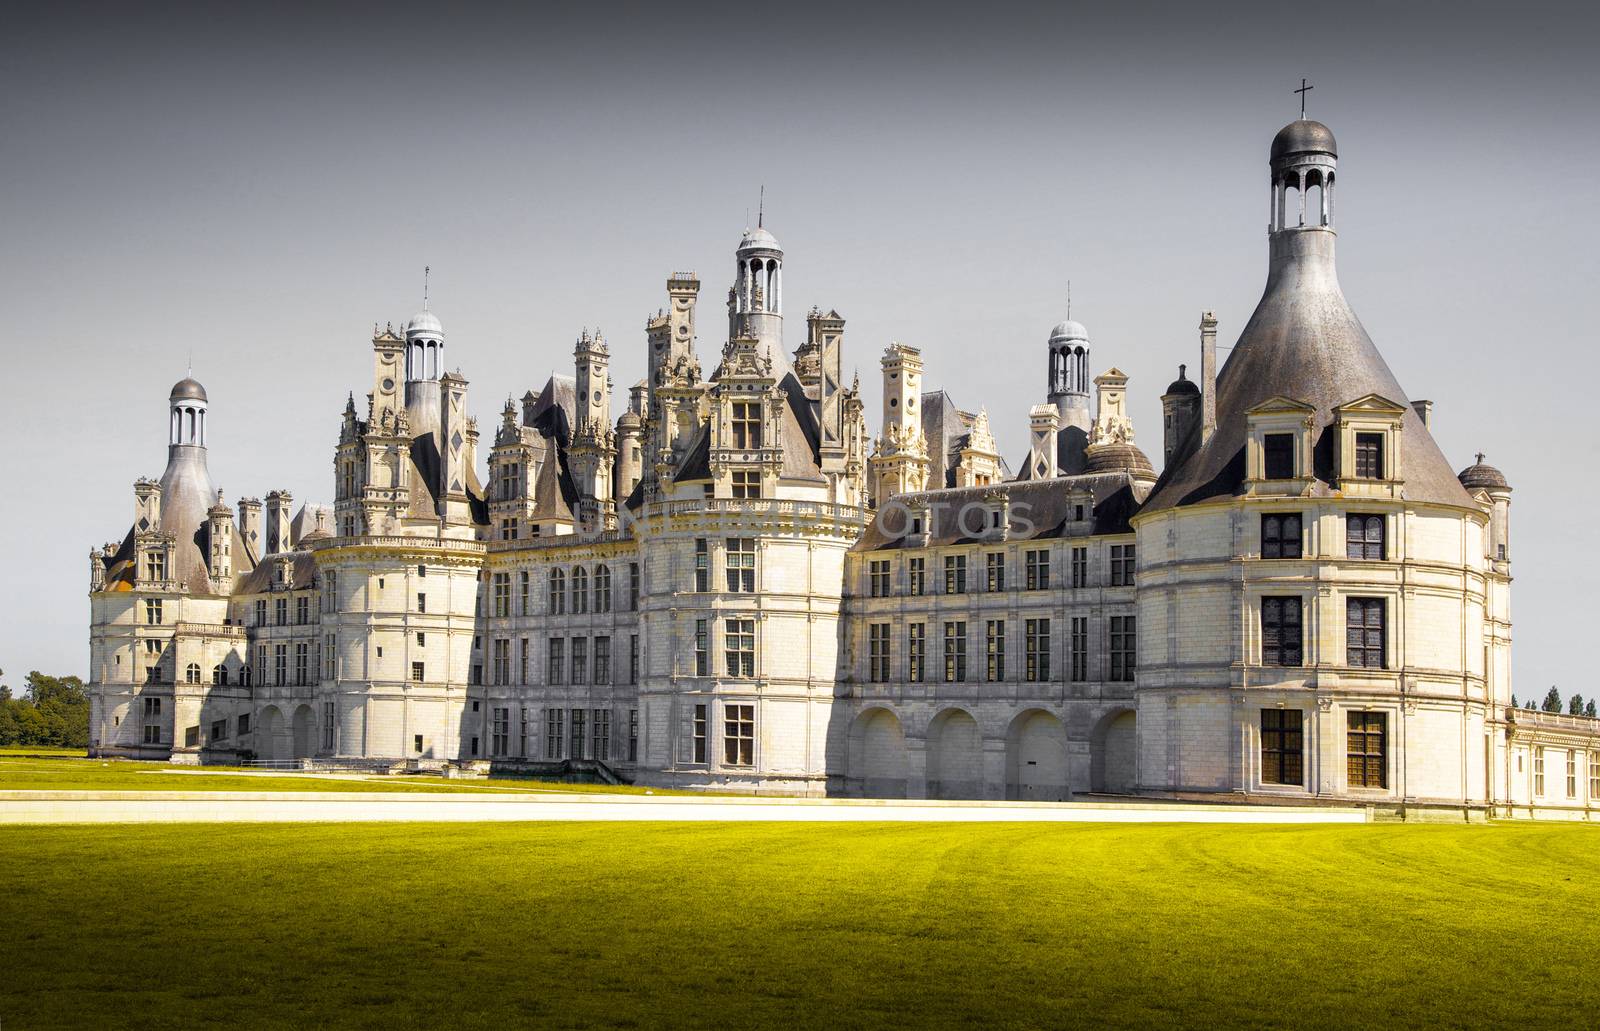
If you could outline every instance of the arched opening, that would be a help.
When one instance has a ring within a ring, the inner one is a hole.
[[[1305,224],[1316,226],[1327,225],[1322,175],[1319,170],[1313,169],[1307,173],[1305,180]]]
[[[315,719],[311,706],[303,704],[296,708],[292,720],[292,757],[297,759],[312,757],[315,738]]]
[[[1131,793],[1137,784],[1138,770],[1136,712],[1131,709],[1120,709],[1108,714],[1101,719],[1091,734],[1091,787],[1094,792],[1120,794]]]
[[[185,673],[185,682],[189,684],[200,684],[201,670],[199,665],[195,663],[191,663],[187,665]]]
[[[221,686],[226,686],[230,680],[226,666],[222,664],[217,664],[212,671],[212,680],[213,684]]]
[[[880,707],[867,710],[858,716],[852,724],[849,736],[848,791],[857,797],[905,798],[909,766],[903,730],[900,721],[893,712]]]
[[[1020,714],[1012,723],[1007,735],[1007,798],[1028,801],[1065,801],[1071,798],[1070,778],[1065,727],[1059,718],[1047,711],[1035,709]]]
[[[966,710],[951,708],[940,713],[930,722],[927,734],[927,797],[947,799],[977,799],[983,797],[983,746],[981,730],[976,720]]]
[[[271,760],[290,758],[288,736],[283,715],[277,707],[269,705],[262,710],[256,734],[255,751],[259,759]]]

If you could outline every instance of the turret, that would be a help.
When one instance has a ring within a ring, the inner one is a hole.
[[[929,474],[929,459],[926,439],[922,429],[920,403],[923,362],[918,348],[894,342],[886,349],[881,359],[882,381],[882,430],[869,464],[872,500],[875,505],[882,506],[894,495],[926,490]]]
[[[1201,397],[1199,388],[1186,378],[1186,365],[1180,365],[1178,378],[1171,383],[1161,398],[1163,409],[1163,443],[1164,465],[1169,468],[1186,453],[1184,449],[1193,446],[1190,436],[1201,416]]]
[[[405,403],[413,433],[437,432],[439,428],[441,395],[438,383],[444,374],[443,361],[444,344],[441,323],[426,307],[408,322],[405,331]]]
[[[231,593],[234,574],[233,544],[234,536],[234,514],[223,501],[222,493],[219,489],[215,503],[208,512],[208,528],[209,564],[213,589],[217,594]]]
[[[780,380],[789,363],[782,345],[782,274],[783,252],[777,241],[758,220],[758,227],[745,232],[736,250],[735,278],[730,300],[729,340],[754,337],[762,354],[774,362],[774,368]]]
[[[1488,558],[1500,573],[1509,572],[1509,508],[1512,490],[1502,471],[1486,463],[1484,452],[1476,455],[1475,463],[1460,472],[1458,478],[1461,484],[1489,507],[1491,520],[1486,548]]]
[[[611,429],[610,408],[609,351],[598,329],[592,338],[585,329],[575,344],[575,426],[568,452],[569,469],[579,494],[579,522],[592,528],[611,528],[615,523],[615,508],[612,494],[615,457],[615,438]]]
[[[1058,466],[1062,473],[1070,474],[1082,472],[1085,447],[1091,424],[1090,411],[1089,344],[1088,333],[1082,324],[1067,319],[1052,329],[1048,342],[1048,401],[1057,407],[1060,416]]]
[[[469,449],[476,435],[475,421],[466,415],[467,380],[457,371],[443,374],[438,385],[441,410],[438,438],[440,442],[441,463],[437,513],[446,523],[455,525],[470,524],[471,516],[468,492],[470,469],[468,462]]]
[[[263,545],[262,502],[256,498],[241,498],[238,503],[238,531],[241,542],[250,552],[252,560],[259,559],[264,553],[262,549]]]

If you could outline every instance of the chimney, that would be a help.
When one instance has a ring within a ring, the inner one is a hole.
[[[287,491],[275,490],[266,495],[266,538],[264,554],[276,554],[289,551],[293,546],[291,538],[291,518],[292,494]]]
[[[1414,400],[1411,403],[1414,410],[1424,426],[1431,428],[1431,415],[1434,403],[1430,400]]]
[[[252,561],[260,558],[262,554],[262,502],[255,498],[241,498],[238,503],[238,520],[237,525],[239,536],[247,547]]]
[[[1213,311],[1202,311],[1200,326],[1201,336],[1201,360],[1202,428],[1200,442],[1202,446],[1210,439],[1216,428],[1216,384],[1217,380],[1216,343],[1217,320]]]

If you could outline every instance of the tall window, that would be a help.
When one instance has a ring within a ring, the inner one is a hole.
[[[749,704],[724,705],[724,763],[731,766],[753,766],[754,722],[754,706]]]
[[[295,650],[295,685],[303,686],[308,683],[308,668],[309,647],[307,643],[296,643]]]
[[[966,593],[966,555],[946,555],[944,561],[944,593],[948,595]]]
[[[1566,793],[1568,798],[1577,798],[1577,753],[1569,749],[1566,753]]]
[[[1025,679],[1029,682],[1041,682],[1050,680],[1050,618],[1035,618],[1025,620]]]
[[[530,642],[528,637],[519,638],[518,647],[518,678],[517,683],[524,685],[529,683],[528,679],[530,659]]]
[[[497,757],[508,755],[509,749],[509,708],[497,707],[492,710],[491,719],[491,755]]]
[[[732,407],[732,416],[731,425],[733,448],[743,450],[757,449],[762,447],[762,422],[759,402],[733,402]]]
[[[598,760],[605,761],[610,761],[610,733],[611,713],[609,709],[595,709],[592,713],[592,726],[591,745],[592,757]]]
[[[1262,708],[1261,713],[1261,779],[1265,784],[1303,785],[1303,744],[1302,711],[1298,709]]]
[[[1135,680],[1136,662],[1136,616],[1111,616],[1110,621],[1110,680],[1122,682]]]
[[[147,625],[158,625],[162,624],[163,604],[160,599],[146,599],[144,605]]]
[[[510,598],[510,574],[506,572],[495,572],[492,581],[493,614],[497,617],[507,617],[511,615]]]
[[[761,473],[757,470],[734,470],[731,475],[731,497],[738,499],[759,499],[761,495]]]
[[[755,674],[755,620],[750,618],[734,618],[725,620],[725,648],[728,677],[753,678]]]
[[[986,553],[985,560],[985,589],[989,592],[1002,592],[1005,588],[1005,553],[997,552]]]
[[[254,606],[255,616],[255,625],[259,627],[267,625],[267,603],[265,599],[257,599]]]
[[[229,682],[229,677],[227,669],[225,665],[219,664],[212,669],[212,684],[217,685],[226,686]]]
[[[1087,682],[1088,654],[1088,617],[1071,617],[1071,680],[1075,682]]]
[[[185,672],[185,682],[189,684],[199,684],[201,676],[201,667],[196,663],[191,663],[187,665]]]
[[[594,640],[594,683],[601,685],[607,685],[611,683],[611,638],[607,636],[597,636]]]
[[[641,583],[641,568],[639,562],[629,562],[629,611],[637,611],[639,607]]]
[[[588,684],[588,639],[581,637],[573,637],[570,642],[571,654],[571,675],[573,684]]]
[[[296,625],[306,625],[310,623],[309,612],[309,608],[310,600],[308,596],[300,596],[296,598]]]
[[[500,500],[515,500],[519,493],[520,467],[519,463],[513,462],[506,462],[500,466]]]
[[[588,572],[584,567],[578,566],[573,569],[571,576],[571,611],[575,614],[582,614],[588,611]]]
[[[911,557],[908,561],[908,593],[913,596],[921,596],[926,594],[926,558],[920,557]]]
[[[274,685],[284,687],[287,683],[287,644],[279,644],[274,646]]]
[[[726,544],[725,565],[727,588],[728,592],[743,593],[753,593],[756,589],[756,565],[755,540],[748,538],[728,538]]]
[[[492,643],[493,652],[492,657],[492,667],[493,683],[497,685],[506,685],[511,682],[510,673],[510,640],[497,638]]]
[[[925,677],[926,651],[926,624],[921,622],[908,624],[907,672],[907,681],[921,683]]]
[[[1384,477],[1383,459],[1384,433],[1355,433],[1355,474],[1357,478],[1380,479]]]
[[[1261,517],[1261,558],[1302,558],[1301,516],[1297,513],[1283,514],[1266,514]]]
[[[519,757],[529,758],[528,744],[530,727],[530,710],[526,707],[521,707],[519,713],[519,745],[517,753]]]
[[[274,613],[275,611],[275,625],[282,626],[288,625],[288,599],[280,597],[275,600]]]
[[[1027,590],[1045,590],[1049,588],[1050,572],[1049,551],[1042,549],[1025,551],[1025,585]]]
[[[1347,717],[1347,776],[1350,787],[1383,788],[1387,786],[1386,759],[1386,714],[1371,712],[1348,712]]]
[[[1262,664],[1268,666],[1297,667],[1303,665],[1302,644],[1302,599],[1298,597],[1267,597],[1262,600],[1261,618],[1262,636]]]
[[[546,709],[546,747],[545,751],[546,759],[561,759],[565,735],[565,712],[561,709]]]
[[[1000,682],[1005,680],[1005,620],[986,620],[985,663],[986,681],[991,682]]]
[[[1546,792],[1546,757],[1544,748],[1535,748],[1533,754],[1533,793],[1537,796],[1543,797]]]
[[[547,607],[550,614],[558,615],[565,613],[566,586],[564,569],[551,569],[548,575],[548,592]]]
[[[1076,588],[1082,588],[1087,586],[1087,579],[1088,563],[1087,559],[1088,551],[1087,547],[1072,547],[1070,556],[1071,578],[1071,587]]]
[[[966,623],[962,621],[949,621],[944,623],[944,681],[949,682],[964,682],[966,678]]]
[[[869,681],[877,683],[887,682],[890,678],[890,641],[891,623],[874,623],[869,625]]]
[[[703,704],[695,704],[693,714],[692,737],[693,749],[692,753],[693,757],[692,761],[697,764],[704,764],[707,760],[707,706]]]
[[[418,613],[423,613],[427,612],[426,594],[420,592],[416,595],[417,603],[416,607]]]
[[[530,573],[525,570],[519,572],[519,602],[520,614],[524,616],[529,615],[530,585]]]
[[[1600,801],[1600,750],[1591,749],[1589,753],[1588,766],[1589,787],[1588,798],[1592,801]]]
[[[1263,448],[1265,479],[1272,480],[1292,479],[1295,475],[1294,436],[1293,433],[1268,433],[1263,437]]]
[[[334,752],[336,745],[337,722],[336,717],[337,707],[335,702],[326,700],[323,704],[323,750],[328,753]],[[226,726],[226,721],[222,721],[221,725],[225,734]]]
[[[1347,532],[1347,557],[1351,559],[1381,560],[1386,558],[1385,519],[1382,515],[1363,515],[1351,514],[1346,516]]]
[[[1386,668],[1386,599],[1350,598],[1347,602],[1347,665],[1359,667]]]
[[[565,639],[557,637],[551,637],[548,643],[548,668],[547,683],[554,685],[565,683]]]
[[[709,621],[705,619],[698,619],[695,624],[695,658],[696,676],[709,676]]]
[[[610,567],[605,564],[597,564],[594,573],[594,612],[599,613],[609,613],[612,607],[611,596],[611,586],[612,580]]]
[[[166,556],[164,552],[156,551],[147,554],[147,579],[161,581],[166,579]]]
[[[569,713],[569,721],[570,733],[568,745],[569,749],[569,756],[574,759],[581,759],[585,758],[587,710],[581,709],[572,709]]]
[[[701,538],[695,540],[694,568],[694,591],[699,592],[705,592],[709,590],[709,552],[707,539]]]
[[[888,597],[891,592],[891,569],[889,560],[871,560],[869,564],[869,593],[871,597]]]
[[[639,656],[639,638],[637,634],[631,634],[629,640],[629,669],[628,684],[638,684]]]
[[[1112,586],[1129,586],[1134,584],[1135,554],[1135,545],[1111,545],[1110,550],[1110,582]]]

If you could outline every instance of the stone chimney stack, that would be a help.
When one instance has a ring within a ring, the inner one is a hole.
[[[1216,336],[1218,322],[1213,311],[1203,311],[1200,324],[1201,340],[1201,416],[1202,426],[1200,442],[1202,446],[1210,439],[1216,428],[1216,393],[1217,379]]]
[[[1030,436],[1029,479],[1037,480],[1052,479],[1059,475],[1058,460],[1058,434],[1060,423],[1060,411],[1054,404],[1034,405],[1030,411]]]
[[[252,560],[262,557],[262,501],[256,498],[241,498],[238,503],[238,531],[240,538],[249,551]]]
[[[1411,405],[1425,427],[1431,428],[1431,415],[1433,408],[1433,402],[1430,400],[1412,400]]]
[[[293,544],[291,539],[292,495],[289,491],[275,490],[266,495],[266,538],[264,554],[275,554],[291,550]]]

